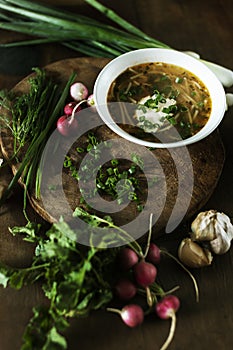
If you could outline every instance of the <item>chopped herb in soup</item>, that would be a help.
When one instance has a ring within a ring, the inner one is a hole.
[[[190,72],[180,67],[170,64],[158,62],[140,64],[129,68],[119,75],[111,85],[108,94],[108,102],[123,102],[137,105],[136,106],[133,113],[129,113],[124,110],[124,106],[120,107],[121,118],[117,118],[117,122],[122,128],[127,129],[127,125],[134,125],[130,129],[132,133],[136,133],[136,137],[152,140],[148,134],[155,136],[164,131],[169,135],[168,129],[174,126],[181,138],[185,139],[197,133],[207,122],[209,118],[211,110],[211,101],[209,93],[203,82]],[[174,141],[174,134],[170,134],[170,141]]]

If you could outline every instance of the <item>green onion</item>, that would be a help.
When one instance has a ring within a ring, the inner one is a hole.
[[[53,128],[54,123],[62,110],[69,92],[70,85],[74,82],[76,75],[72,74],[69,79],[64,89],[60,95],[57,94],[53,96],[53,101],[51,101],[51,95],[47,95],[47,102],[52,104],[53,106],[51,113],[47,119],[46,118],[47,122],[43,129],[41,129],[37,134],[34,129],[33,136],[26,151],[23,159],[16,173],[12,179],[3,195],[0,200],[0,206],[6,200],[12,191],[14,187],[21,177],[24,182],[25,186],[24,197],[24,211],[26,207],[26,195],[29,188],[35,188],[36,193],[36,197],[39,198],[40,190],[40,180],[41,176],[39,167],[39,163],[41,155],[50,133]],[[49,110],[44,110],[44,116],[48,111]],[[42,101],[41,100],[36,102],[38,103]],[[29,94],[30,97],[30,91]]]
[[[151,37],[121,17],[112,10],[95,0],[83,0],[102,13],[106,17],[122,29],[115,28],[114,26],[105,24],[90,17],[54,8],[41,4],[24,0],[0,0],[0,9],[5,10],[0,15],[0,29],[15,31],[30,35],[32,37],[38,37],[14,43],[2,44],[0,46],[7,47],[7,46],[30,45],[57,42],[71,49],[92,57],[108,57],[112,58],[131,50],[150,47],[159,48],[173,48],[168,45]],[[200,60],[205,64],[214,72],[224,87],[229,87],[233,85],[233,72],[229,69],[208,61]],[[190,51],[184,51],[198,60],[200,57],[197,53]]]
[[[176,77],[175,82],[176,83],[180,84],[181,83],[183,82],[183,78],[179,77]]]
[[[102,13],[108,18],[110,19],[125,30],[145,40],[148,40],[151,44],[151,42],[155,43],[158,47],[169,47],[159,41],[158,41],[147,35],[136,27],[131,24],[127,21],[122,18],[113,11],[109,9],[95,0],[83,0],[92,6],[97,9]]]
[[[91,19],[87,20],[87,19],[84,20],[77,15],[70,16],[65,16],[57,11],[53,12],[50,8],[47,12],[46,6],[38,5],[34,7],[29,1],[17,1],[11,0],[9,1],[0,1],[0,8],[13,15],[12,19],[10,23],[0,22],[0,28],[18,31],[22,30],[23,33],[27,33],[28,29],[28,34],[38,36],[46,36],[52,38],[58,38],[58,34],[63,42],[65,39],[69,41],[76,39],[88,40],[93,40],[101,42],[110,42],[119,45],[125,45],[132,48],[158,47],[158,44],[152,39],[146,44],[146,40],[130,33],[126,33],[111,26],[103,24]],[[24,23],[20,23],[18,15],[24,19]],[[166,45],[162,45],[163,48]]]
[[[62,11],[27,1],[4,0],[0,2],[0,8],[4,10],[4,17],[1,16],[0,28],[10,30],[21,32],[33,36],[46,37],[46,39],[52,41],[60,41],[67,46],[71,42],[74,49],[79,51],[79,46],[73,40],[85,40],[82,44],[86,44],[90,48],[94,45],[103,45],[104,50],[102,54],[103,57],[105,51],[109,52],[109,48],[113,51],[112,55],[116,56],[130,49],[148,47],[169,47],[161,43],[146,35],[138,29],[122,19],[109,9],[108,16],[110,18],[124,28],[123,30],[116,29],[115,27],[101,23],[91,18]],[[89,4],[97,8],[105,14],[106,8],[102,5],[98,5],[98,1],[88,1]],[[33,40],[21,42],[22,44],[33,43]],[[114,44],[121,49],[114,52]],[[88,49],[87,53],[90,53]]]

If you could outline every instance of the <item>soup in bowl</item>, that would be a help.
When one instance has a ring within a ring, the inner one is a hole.
[[[96,80],[94,87],[94,97],[97,110],[101,118],[114,132],[128,140],[148,147],[163,148],[184,146],[198,141],[209,135],[220,123],[226,110],[226,101],[225,92],[219,80],[202,62],[186,54],[170,49],[159,49],[153,48],[136,50],[122,55],[109,62],[102,70]]]

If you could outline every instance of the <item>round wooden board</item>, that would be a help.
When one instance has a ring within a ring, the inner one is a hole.
[[[146,152],[144,147],[134,145],[135,152],[140,154],[147,152],[151,152],[155,160],[154,164],[151,160],[147,172],[147,176],[152,178],[162,170],[163,178],[162,183],[159,179],[150,189],[142,179],[143,186],[145,210],[143,210],[143,216],[137,211],[134,203],[128,205],[125,209],[118,212],[114,212],[112,216],[115,222],[120,225],[127,224],[140,216],[140,219],[137,224],[138,226],[148,216],[150,212],[158,212],[156,218],[156,232],[160,232],[166,228],[171,231],[182,219],[188,219],[200,210],[205,204],[213,192],[220,177],[224,162],[224,148],[218,131],[216,131],[208,137],[201,141],[186,148],[179,148],[171,150],[164,149],[148,150]],[[88,58],[84,58],[68,59],[56,62],[45,67],[48,74],[53,77],[59,83],[64,85],[73,71],[77,72],[77,80],[82,82],[92,91],[95,80],[99,72],[110,59],[96,58]],[[44,201],[36,199],[33,193],[29,193],[29,198],[32,206],[43,218],[49,222],[53,222],[59,219],[61,215],[65,216],[61,209],[64,203],[62,198],[56,197],[56,191],[54,191],[51,206],[44,206]],[[64,172],[62,180],[65,194],[69,206],[73,211],[80,203],[80,196],[77,192],[77,184],[68,172]],[[123,140],[115,134],[102,122],[95,128],[95,132],[99,140]],[[3,154],[9,159],[12,151],[12,138],[8,131],[4,129],[1,136],[1,145]],[[121,152],[123,159],[125,154],[131,152],[132,144],[120,142],[117,155],[114,149],[112,151],[112,158],[116,157]],[[28,91],[28,76],[14,87],[14,90],[20,93]],[[78,140],[78,145],[82,145],[85,140],[85,135]],[[12,169],[15,174],[17,164],[12,163]],[[168,228],[168,223],[170,223],[170,228]],[[93,118],[99,118],[97,115]]]

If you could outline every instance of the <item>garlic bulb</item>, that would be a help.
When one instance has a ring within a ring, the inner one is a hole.
[[[208,241],[211,251],[217,254],[222,254],[228,251],[231,245],[231,241],[233,237],[233,226],[231,223],[230,219],[226,214],[218,212],[215,210],[210,210],[208,211],[199,213],[195,220],[192,222],[191,227],[192,232],[191,235],[191,239],[195,241]]]
[[[203,248],[189,238],[186,238],[182,240],[178,249],[178,256],[181,262],[185,265],[192,268],[196,268],[210,265],[212,261],[213,258],[211,252],[207,249]]]

